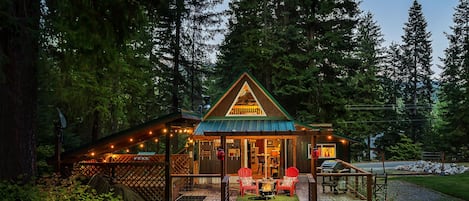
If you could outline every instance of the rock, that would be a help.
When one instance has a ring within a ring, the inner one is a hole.
[[[399,166],[396,167],[396,170],[408,171],[417,172],[421,172],[433,174],[440,174],[444,173],[446,175],[450,175],[459,174],[463,173],[469,169],[469,168],[465,167],[462,165],[458,165],[454,163],[450,164],[445,164],[442,172],[442,164],[433,162],[420,160],[411,165]]]

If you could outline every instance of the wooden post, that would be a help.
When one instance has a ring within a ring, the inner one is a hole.
[[[445,175],[445,166],[444,168],[445,164],[445,154],[444,152],[440,152],[442,165],[441,166],[441,175]]]
[[[59,123],[54,123],[56,131],[55,129],[56,134],[55,139],[56,137],[55,152],[56,162],[55,167],[56,173],[61,173],[61,154],[63,138],[63,132],[61,128],[60,127]]]
[[[367,201],[372,201],[372,174],[368,174],[370,175],[367,175]]]
[[[307,154],[311,154],[311,172],[313,176],[313,177],[317,182],[316,167],[316,159],[317,161],[316,157],[311,153],[309,153]],[[316,146],[316,141],[317,135],[315,134],[314,133],[311,137],[311,150],[315,150],[314,149]]]
[[[294,168],[295,167],[297,167],[297,140],[298,136],[297,136],[293,138],[293,152],[292,154],[293,160],[292,160]]]
[[[171,138],[170,136],[172,132],[171,129],[170,125],[166,125],[166,129],[167,131],[165,141],[165,196],[166,200],[172,200],[172,196],[171,191],[172,187],[171,172],[171,162],[170,158],[171,154]]]
[[[221,144],[223,151],[224,149],[225,155],[225,156],[223,160],[221,160],[221,181],[222,181],[226,174],[226,163],[227,165],[226,158],[227,160],[226,152],[227,154],[226,145],[226,136],[223,135],[219,137],[221,137]]]

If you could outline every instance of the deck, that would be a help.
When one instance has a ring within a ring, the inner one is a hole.
[[[203,189],[195,189],[192,191],[184,192],[183,195],[186,196],[206,196],[204,201],[219,201],[221,198],[220,192],[219,185],[215,185],[212,187],[207,187]],[[326,186],[326,192],[323,192],[321,185],[318,185],[318,201],[346,201],[361,200],[350,193],[341,193],[337,195],[333,194]],[[297,194],[300,201],[308,201],[308,180],[306,175],[300,173],[299,178],[299,183],[297,183]],[[239,186],[237,182],[236,183],[237,177],[233,175],[230,179],[230,200],[235,201],[239,195]]]

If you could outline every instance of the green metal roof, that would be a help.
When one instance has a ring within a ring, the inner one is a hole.
[[[202,135],[206,132],[210,131],[211,132],[220,132],[251,131],[261,131],[265,132],[272,131],[292,131],[296,130],[295,126],[293,121],[285,120],[207,120],[199,123],[195,130],[194,135]]]

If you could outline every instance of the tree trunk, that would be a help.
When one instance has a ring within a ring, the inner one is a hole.
[[[2,136],[0,143],[0,179],[12,179],[21,177],[24,182],[36,175],[36,141],[37,127],[36,123],[37,111],[37,81],[36,74],[37,70],[38,50],[39,1],[29,0],[12,0],[7,7],[0,11],[7,16],[7,22],[3,21],[0,30],[0,99],[0,133]]]

